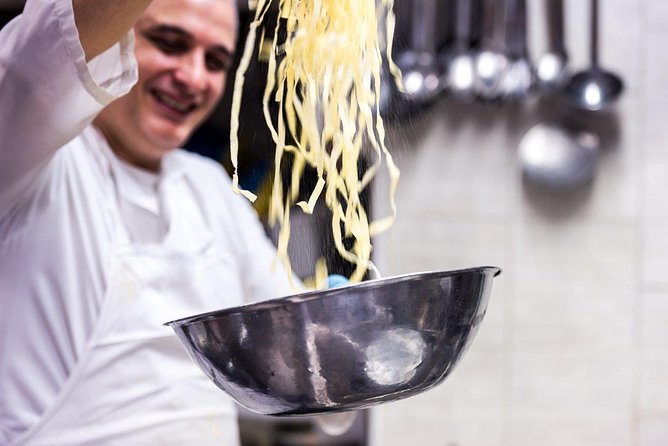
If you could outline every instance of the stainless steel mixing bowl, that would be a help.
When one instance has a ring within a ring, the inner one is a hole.
[[[470,344],[486,311],[492,280],[501,270],[495,267],[482,267],[463,270],[422,273],[386,278],[338,288],[302,294],[194,316],[166,323],[172,327],[192,358],[210,379],[242,405],[255,412],[268,415],[305,415],[352,410],[408,397],[433,387],[442,382],[460,359]]]

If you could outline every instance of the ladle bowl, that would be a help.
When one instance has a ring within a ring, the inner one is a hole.
[[[563,85],[567,78],[567,69],[568,61],[567,57],[564,53],[554,52],[549,52],[541,56],[536,68],[536,75],[538,83],[541,89],[550,92],[558,90],[560,86]]]
[[[488,50],[484,50],[477,54],[475,65],[475,76],[474,87],[479,97],[483,100],[491,100],[498,99],[499,95],[499,86],[510,66],[510,62],[506,55],[498,51]]]
[[[554,190],[571,190],[589,182],[594,176],[599,156],[599,140],[594,134],[587,132],[575,133],[556,125],[540,123],[531,128],[522,139],[519,146],[519,159],[523,174],[531,183]]]
[[[475,54],[468,52],[464,52],[454,56],[450,61],[446,78],[446,82],[450,95],[460,101],[467,102],[473,100],[473,89],[475,82]]]
[[[419,273],[374,280],[338,288],[312,292],[194,316],[166,323],[171,326],[193,360],[214,383],[251,411],[268,415],[306,415],[348,411],[409,397],[438,385],[447,377],[469,346],[486,312],[492,280],[501,270],[495,267],[482,267],[463,270]]]
[[[574,74],[565,87],[564,94],[565,98],[573,105],[577,108],[590,111],[600,111],[605,109],[612,105],[621,95],[624,88],[622,80],[615,74],[611,72],[605,71],[597,67]]]
[[[408,51],[401,55],[397,63],[402,73],[403,84],[408,98],[421,102],[428,102],[434,99],[443,91],[445,86],[442,81],[442,72],[441,67],[436,57],[429,52]]]

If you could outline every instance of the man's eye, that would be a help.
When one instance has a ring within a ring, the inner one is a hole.
[[[167,54],[177,54],[185,52],[188,48],[187,44],[180,40],[175,40],[157,36],[151,36],[150,39],[154,45],[162,51]]]
[[[213,55],[207,55],[206,58],[206,65],[208,70],[215,72],[226,71],[229,67],[230,63],[228,59]]]

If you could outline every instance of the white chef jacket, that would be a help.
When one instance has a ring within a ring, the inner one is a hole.
[[[292,293],[292,289],[283,270],[271,267],[276,250],[266,238],[250,204],[232,193],[229,179],[217,163],[178,149],[165,157],[159,176],[133,168],[116,158],[102,136],[90,123],[103,107],[129,90],[137,79],[132,34],[87,64],[74,23],[71,0],[28,0],[23,14],[0,31],[0,445],[10,444],[39,420],[62,389],[91,335],[110,280],[110,261],[120,228],[125,228],[131,243],[148,246],[168,244],[173,251],[194,252],[213,239],[235,279],[219,283],[220,300],[198,310],[207,311]],[[211,391],[227,397],[211,383]],[[174,319],[191,314],[172,314]]]

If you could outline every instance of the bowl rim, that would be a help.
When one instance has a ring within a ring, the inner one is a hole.
[[[372,288],[390,285],[395,283],[437,277],[447,277],[456,275],[481,273],[495,277],[502,273],[502,268],[494,266],[481,266],[461,269],[417,272],[379,278],[322,290],[310,290],[294,294],[227,308],[220,309],[176,319],[163,323],[163,326],[169,326],[175,329],[193,323],[214,319],[221,316],[267,310],[284,305],[294,305],[330,295],[344,294],[350,288],[361,289]]]

